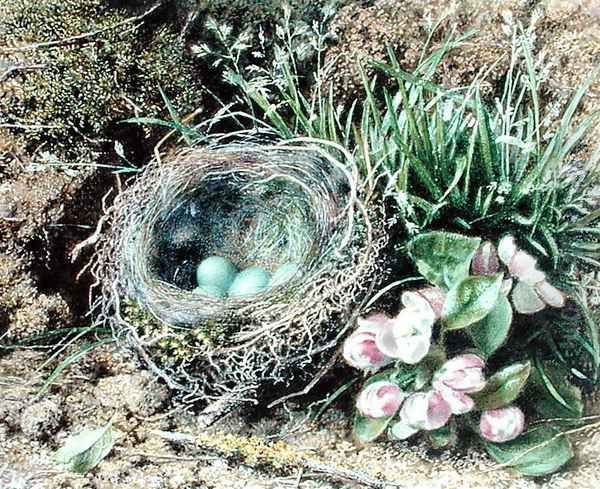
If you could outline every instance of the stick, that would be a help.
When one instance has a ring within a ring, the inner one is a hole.
[[[104,33],[115,29],[124,25],[144,20],[158,9],[163,6],[166,0],[160,0],[155,5],[145,12],[137,16],[126,19],[122,21],[98,30],[85,33],[63,39],[52,41],[36,43],[20,46],[0,49],[0,54],[10,54],[24,52],[38,49],[42,49],[77,44],[90,39]]]
[[[199,448],[217,454],[227,460],[232,459],[239,463],[239,458],[250,465],[259,467],[266,466],[279,470],[284,469],[292,475],[297,475],[298,470],[307,470],[337,480],[351,481],[359,484],[363,487],[375,489],[386,489],[396,487],[410,487],[406,485],[391,481],[379,479],[362,470],[357,470],[327,463],[314,456],[308,455],[290,445],[281,442],[269,443],[257,437],[239,437],[231,435],[217,434],[208,434],[195,437],[190,435],[171,432],[153,431],[151,433],[172,441],[183,443],[194,443]]]

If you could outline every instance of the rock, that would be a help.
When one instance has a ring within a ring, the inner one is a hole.
[[[168,398],[169,393],[167,388],[159,383],[148,373],[137,373],[135,374],[122,374],[102,379],[98,383],[95,389],[95,395],[103,407],[115,409],[126,409],[133,414],[138,416],[147,417],[152,415],[158,411]]]
[[[35,403],[24,409],[21,415],[21,419],[20,426],[23,433],[28,437],[38,440],[45,439],[54,434],[60,426],[62,418],[62,408],[59,403],[51,399],[47,399]]]

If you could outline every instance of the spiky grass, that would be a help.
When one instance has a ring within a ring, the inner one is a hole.
[[[283,28],[277,31],[274,69],[245,70],[229,59],[223,58],[224,77],[238,92],[235,105],[225,106],[211,127],[226,121],[243,131],[273,134],[280,138],[308,137],[333,143],[328,150],[343,147],[353,154],[367,191],[392,202],[407,237],[432,228],[448,229],[492,239],[511,232],[542,260],[544,269],[554,271],[555,280],[578,297],[579,317],[586,325],[567,341],[562,340],[545,346],[555,357],[569,365],[576,376],[596,383],[599,379],[600,348],[596,323],[579,286],[584,271],[595,275],[600,267],[600,215],[593,191],[600,154],[600,147],[584,161],[576,154],[585,144],[585,135],[600,118],[597,111],[575,124],[578,106],[599,70],[594,71],[576,91],[553,132],[542,131],[543,105],[540,95],[541,73],[534,60],[528,33],[515,28],[510,66],[497,100],[483,100],[479,88],[487,73],[483,69],[467,88],[448,90],[434,83],[435,72],[447,51],[458,48],[470,35],[449,35],[439,48],[432,50],[426,45],[417,68],[410,74],[400,67],[392,49],[388,50],[388,63],[370,61],[379,74],[370,79],[362,72],[364,99],[339,107],[330,85],[332,64],[324,63],[327,18],[312,27],[312,44],[315,55],[311,69],[299,62],[299,40],[306,38],[306,30],[296,31],[284,15]],[[570,361],[563,348],[576,343],[579,361]],[[586,362],[592,366],[583,373],[579,367]],[[238,52],[244,46],[238,42],[233,44]]]

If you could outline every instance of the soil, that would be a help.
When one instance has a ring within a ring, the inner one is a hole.
[[[351,441],[348,397],[331,407],[318,422],[306,422],[308,411],[300,403],[251,413],[232,413],[206,430],[199,426],[193,408],[171,404],[170,393],[114,344],[98,348],[66,370],[43,396],[35,395],[49,373],[47,348],[40,346],[0,350],[0,489],[85,488],[105,489],[222,488],[358,488],[366,484],[341,477],[348,468],[404,487],[441,488],[600,488],[600,432],[582,434],[575,439],[577,458],[560,473],[540,480],[524,479],[511,470],[498,468],[477,448],[462,447],[440,452],[429,450],[424,443],[378,443],[361,449]],[[122,180],[98,169],[62,170],[31,165],[35,158],[9,133],[0,127],[0,339],[14,343],[24,337],[63,328],[85,325],[90,277],[77,278],[87,257],[73,264],[69,255],[74,246],[92,233],[102,212],[103,196],[121,187]],[[401,15],[394,11],[395,1],[356,2],[344,8],[335,22],[339,43],[331,48],[330,57],[342,55],[339,73],[339,97],[349,97],[357,84],[353,61],[360,53],[383,56],[385,43],[401,43],[403,66],[410,68],[418,58],[417,48],[424,40],[423,20],[450,8],[452,23],[460,28],[475,26],[482,32],[464,53],[454,53],[444,66],[444,84],[458,86],[508,48],[503,27],[516,21],[537,25],[537,49],[548,61],[548,76],[544,85],[544,102],[557,113],[576,86],[600,60],[600,2],[592,0],[501,1],[492,3],[447,1],[425,2],[413,0],[403,3]],[[52,455],[68,436],[87,427],[100,427],[112,419],[119,436],[113,451],[96,469],[80,476],[56,464]],[[583,110],[586,114],[598,107],[600,80],[591,87]],[[600,403],[590,398],[589,414],[600,414]],[[276,444],[278,452],[267,456],[263,443]],[[298,453],[322,465],[298,463]],[[289,454],[296,454],[291,464]]]

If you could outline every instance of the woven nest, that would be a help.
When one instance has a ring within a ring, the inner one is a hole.
[[[151,163],[116,200],[106,215],[111,227],[99,240],[93,270],[102,290],[95,305],[99,322],[110,324],[118,337],[129,344],[145,364],[187,399],[210,401],[226,397],[232,401],[255,400],[269,393],[281,393],[309,379],[332,358],[341,339],[381,275],[378,254],[385,240],[381,225],[377,234],[360,197],[356,173],[315,147],[291,147],[230,146],[182,151],[169,162]],[[240,268],[255,264],[271,272],[286,261],[300,264],[300,271],[286,282],[250,297],[218,299],[193,291],[197,263],[209,255],[225,256]]]

